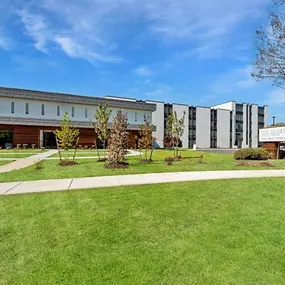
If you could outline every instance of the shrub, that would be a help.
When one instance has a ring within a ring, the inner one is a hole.
[[[171,136],[165,136],[163,140],[163,144],[165,148],[172,148],[177,145],[177,138],[175,138]],[[178,147],[182,147],[182,142],[180,138],[178,140]]]
[[[33,144],[31,145],[32,149],[36,149],[36,144]]]
[[[237,150],[234,154],[234,158],[237,160],[268,160],[270,156],[268,152],[264,149],[260,148],[249,148],[247,149],[241,149]]]
[[[27,149],[29,145],[27,144],[23,144],[23,149]]]
[[[172,164],[174,160],[174,158],[172,157],[167,157],[166,156],[165,161],[167,165],[172,165]]]
[[[18,149],[19,149],[23,146],[21,144],[17,144],[16,147]]]

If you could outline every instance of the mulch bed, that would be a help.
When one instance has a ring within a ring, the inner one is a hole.
[[[129,167],[129,164],[126,162],[122,162],[118,164],[105,164],[105,168],[112,169],[125,169]]]
[[[58,165],[63,166],[72,166],[77,165],[79,164],[74,161],[68,161],[70,160],[66,161],[63,161],[58,164]]]

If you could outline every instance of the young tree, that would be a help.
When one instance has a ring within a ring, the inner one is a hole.
[[[94,115],[95,120],[93,122],[91,119],[91,122],[94,128],[95,132],[98,136],[98,138],[102,141],[103,145],[104,153],[104,159],[106,156],[105,151],[106,145],[109,135],[108,123],[112,110],[108,109],[108,108],[107,104],[99,104],[98,108],[95,114]],[[98,152],[97,144],[96,142],[96,147]]]
[[[127,131],[127,122],[125,114],[120,110],[119,110],[112,124],[108,143],[108,153],[107,158],[109,165],[111,165],[115,167],[119,165],[125,159],[127,152],[128,137],[129,133]]]
[[[66,160],[69,160],[69,150],[74,149],[74,152],[72,160],[74,162],[78,142],[79,138],[79,130],[72,127],[70,123],[71,122],[70,117],[69,117],[67,112],[65,112],[61,125],[61,129],[60,130],[58,129],[54,132],[56,137],[57,145],[60,157],[60,161],[62,162],[61,149],[65,150],[67,153]]]
[[[178,156],[179,144],[180,139],[184,133],[185,125],[184,125],[186,113],[184,111],[182,118],[179,119],[177,115],[176,110],[169,115],[167,122],[167,126],[168,136],[170,136],[172,139],[172,143],[174,150],[174,156],[176,157]]]
[[[255,72],[251,75],[259,80],[267,79],[272,81],[273,85],[281,88],[285,88],[285,14],[281,12],[271,12],[269,18],[269,23],[261,27],[257,32],[257,54],[254,63]],[[276,0],[273,2],[277,5],[285,5],[285,0]]]
[[[154,139],[152,135],[153,129],[149,120],[145,117],[144,120],[144,124],[142,124],[141,123],[140,128],[139,149],[144,149],[145,160],[151,161],[152,157],[152,151],[150,152],[150,156],[148,156],[148,150],[152,150],[153,148],[153,141]]]

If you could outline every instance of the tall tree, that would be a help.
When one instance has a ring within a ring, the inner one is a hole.
[[[108,122],[112,112],[112,110],[108,109],[108,108],[107,104],[99,104],[98,108],[95,114],[94,115],[95,120],[93,121],[91,120],[92,125],[93,125],[95,132],[98,136],[98,138],[102,141],[103,145],[104,153],[104,159],[106,156],[105,151],[106,147],[106,143],[108,139],[109,135]],[[97,148],[97,143],[96,146]]]
[[[284,12],[276,11],[278,12],[271,12],[269,18],[269,23],[263,26],[256,32],[257,36],[257,54],[254,62],[254,66],[255,70],[251,75],[259,80],[268,80],[272,81],[273,85],[281,88],[285,88],[285,16]],[[285,0],[276,0],[272,2],[276,5],[285,5]]]
[[[119,110],[113,122],[111,127],[109,140],[108,143],[108,152],[107,159],[109,164],[116,167],[117,166],[126,158],[129,132],[128,134],[127,129],[127,120],[125,114],[120,110]]]
[[[186,113],[184,112],[182,117],[180,118],[178,118],[176,111],[173,111],[169,116],[167,122],[167,127],[168,135],[172,137],[173,143],[174,152],[174,156],[178,156],[179,146],[179,142],[184,132],[185,128],[185,119]]]
[[[74,149],[74,152],[72,160],[74,162],[79,136],[79,130],[72,127],[70,117],[69,117],[67,112],[64,113],[63,119],[61,123],[61,129],[56,129],[54,133],[56,137],[58,149],[60,157],[60,161],[62,162],[61,149],[65,150],[67,153],[66,160],[69,160],[69,150]]]

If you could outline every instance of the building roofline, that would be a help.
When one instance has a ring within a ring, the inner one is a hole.
[[[39,100],[56,102],[69,103],[83,104],[88,105],[96,105],[104,103],[110,107],[121,108],[136,109],[141,110],[156,111],[156,105],[154,104],[147,103],[144,101],[130,101],[114,99],[110,99],[99,97],[95,97],[76,95],[72,94],[51,92],[43,91],[30,90],[14,88],[0,87],[0,97],[9,97],[22,99]]]

